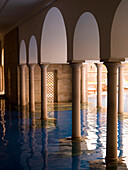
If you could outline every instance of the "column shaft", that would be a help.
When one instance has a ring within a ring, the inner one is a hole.
[[[124,106],[123,95],[124,91],[123,82],[123,67],[124,67],[122,63],[119,67],[119,71],[118,75],[119,73],[118,79],[118,83],[119,81],[118,86],[118,113],[123,113],[124,111]]]
[[[47,78],[46,80],[47,69],[48,65],[44,64],[40,64],[41,68],[41,119],[47,119]]]
[[[73,63],[71,64],[72,68],[72,139],[77,139],[81,138],[81,133],[80,118],[80,68],[81,64],[79,63]]]
[[[87,102],[87,64],[82,64],[81,71],[81,102],[83,103]]]
[[[3,69],[1,65],[0,68],[0,91],[3,91]]]
[[[20,65],[20,102],[21,106],[25,106],[26,105],[26,101],[25,90],[25,70],[26,64],[22,64],[24,65]]]
[[[97,108],[101,108],[102,106],[102,64],[101,63],[97,63],[95,64],[97,68]]]
[[[116,161],[117,159],[117,69],[119,64],[117,63],[105,63],[106,66],[108,70],[107,79],[108,83],[107,96],[107,136],[106,153],[106,160],[107,162],[112,161]]]
[[[30,64],[29,67],[29,108],[30,112],[35,112],[35,96],[34,81],[34,70],[35,64]]]

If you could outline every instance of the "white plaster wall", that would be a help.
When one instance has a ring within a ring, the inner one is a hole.
[[[22,40],[20,44],[20,53],[19,60],[19,64],[26,64],[27,62],[26,52],[26,48],[24,40]]]
[[[75,60],[98,60],[99,58],[99,33],[98,26],[94,17],[91,13],[87,12],[85,12],[85,13],[81,15],[78,21],[75,29],[74,38],[73,58]]]
[[[37,50],[37,45],[36,40],[34,36],[33,35],[30,39],[29,46],[29,55],[28,62],[29,64],[33,64],[34,62],[34,64],[38,63],[38,59]]]
[[[114,58],[122,60],[127,57],[128,57],[128,0],[122,0],[115,14],[112,27],[111,36],[111,58]]]
[[[65,63],[67,60],[67,40],[65,26],[62,15],[61,14],[59,10],[55,7],[52,7],[48,12],[45,19],[42,32],[41,43],[41,62],[61,63]]]

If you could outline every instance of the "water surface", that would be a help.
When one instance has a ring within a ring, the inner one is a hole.
[[[96,109],[94,97],[89,97],[89,106],[83,105],[81,107],[81,134],[84,138],[84,142],[72,142],[69,140],[64,140],[63,138],[71,137],[72,118],[71,103],[67,104],[54,104],[56,105],[49,104],[49,111],[48,116],[56,118],[56,120],[42,121],[40,119],[40,107],[38,104],[36,107],[36,113],[29,113],[27,108],[21,111],[13,109],[5,111],[4,103],[1,99],[0,129],[0,170],[13,170],[20,169],[31,170],[29,169],[35,170],[39,169],[49,170],[53,169],[58,170],[72,170],[93,169],[99,168],[104,170],[105,166],[104,160],[106,153],[106,106],[104,101],[104,106],[101,110]],[[121,165],[118,165],[117,169],[121,169],[119,168],[124,166],[125,170],[128,165],[128,114],[126,113],[123,115],[118,115],[118,155],[120,158],[120,160],[124,160]],[[95,160],[99,160],[100,163],[95,164]],[[103,99],[105,101],[107,100],[104,97]]]

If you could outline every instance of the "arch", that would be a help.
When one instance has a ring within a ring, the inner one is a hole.
[[[35,36],[32,35],[29,42],[29,51],[28,64],[34,64],[38,63],[38,59],[37,50],[37,44]]]
[[[85,13],[81,15],[77,23],[74,34],[73,51],[73,59],[76,60],[98,60],[99,58],[99,31],[97,23],[93,15],[89,12],[85,12]]]
[[[127,57],[128,57],[128,0],[122,0],[118,7],[114,16],[114,17],[112,25],[111,36],[111,57],[114,58],[122,60]]]
[[[48,12],[45,18],[43,27],[42,31],[41,44],[41,62],[59,63],[63,63],[67,62],[67,42],[66,31],[64,22],[63,17],[61,13],[58,8],[54,7],[48,11]]]
[[[26,64],[27,62],[26,49],[25,41],[23,39],[20,44],[20,53],[19,60],[19,64]]]

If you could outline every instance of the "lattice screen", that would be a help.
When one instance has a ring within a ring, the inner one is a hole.
[[[54,72],[47,72],[47,101],[50,102],[54,102]]]

